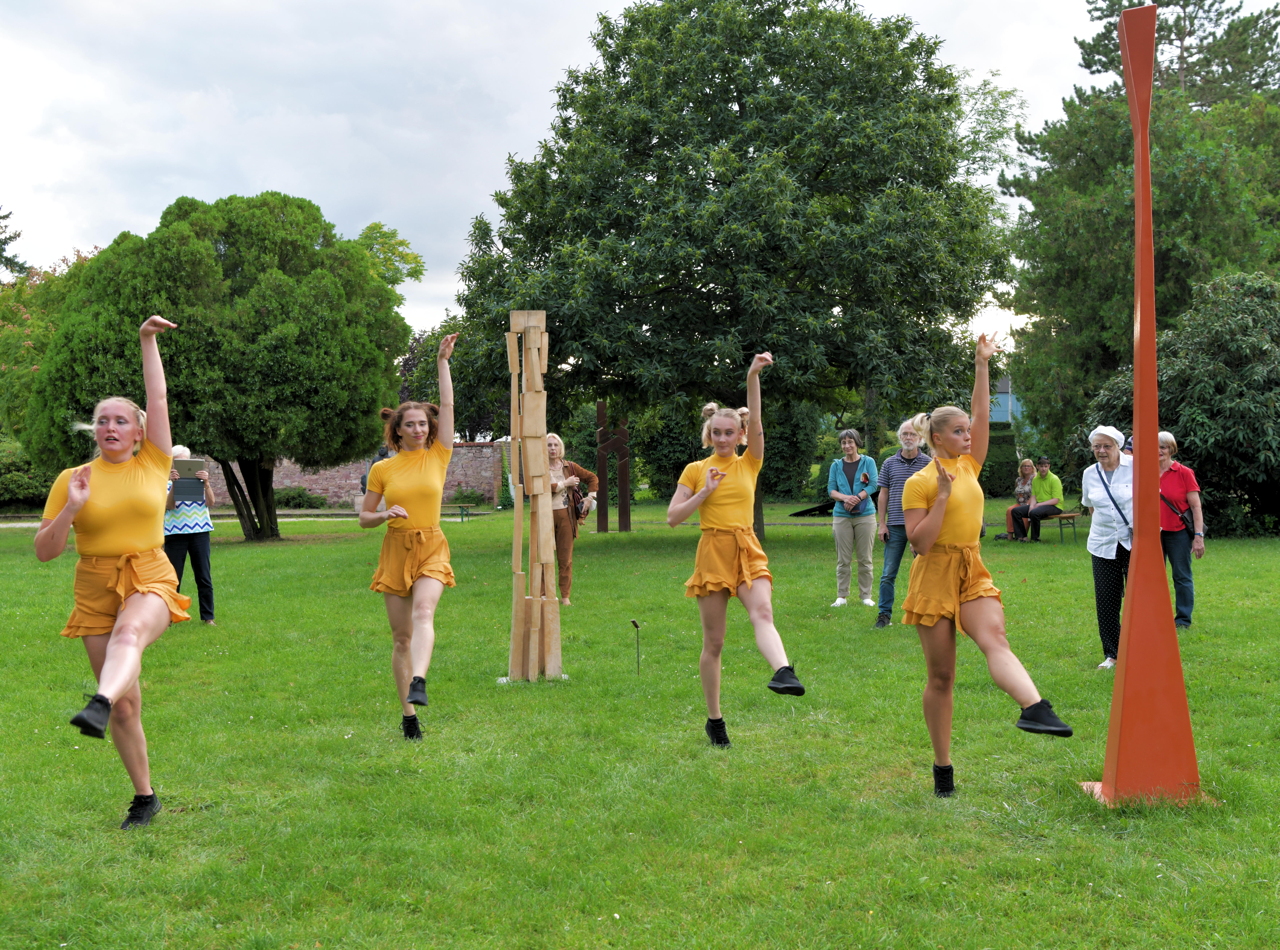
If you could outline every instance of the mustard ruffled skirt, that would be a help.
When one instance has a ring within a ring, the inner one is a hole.
[[[61,636],[72,638],[112,633],[120,609],[126,599],[135,593],[155,593],[164,600],[168,608],[171,622],[189,621],[190,598],[178,593],[178,580],[172,565],[162,548],[114,557],[80,557],[75,568],[74,595],[75,605]]]
[[[980,557],[979,543],[969,545],[935,544],[928,554],[914,558],[911,566],[907,595],[903,604],[903,624],[931,626],[945,618],[952,620],[957,631],[964,633],[960,619],[960,608],[962,604],[981,597],[1001,597]]]
[[[447,588],[456,586],[450,562],[450,548],[443,532],[438,525],[420,529],[388,528],[385,533],[378,564],[370,586],[371,590],[403,597],[411,596],[413,583],[421,576],[431,577],[441,581]]]
[[[686,582],[686,597],[701,597],[720,590],[728,590],[731,596],[736,596],[738,588],[743,584],[750,588],[753,582],[762,578],[772,580],[766,556],[751,527],[732,529],[703,528],[697,550],[694,573]]]

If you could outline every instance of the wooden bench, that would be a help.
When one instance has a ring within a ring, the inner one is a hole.
[[[1073,543],[1077,543],[1076,519],[1081,516],[1082,511],[1068,511],[1041,519],[1042,524],[1048,521],[1057,521],[1060,533],[1060,543],[1065,543],[1065,530],[1064,526],[1068,524],[1072,527],[1073,537]]]

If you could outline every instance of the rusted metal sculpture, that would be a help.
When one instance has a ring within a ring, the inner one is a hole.
[[[597,401],[597,470],[599,481],[597,496],[597,533],[607,533],[609,529],[608,505],[609,501],[608,466],[608,456],[610,452],[617,452],[617,473],[619,492],[618,521],[618,532],[627,532],[631,531],[629,499],[630,494],[629,475],[629,457],[627,421],[624,417],[619,427],[611,430],[607,428],[607,408],[605,401]]]
[[[1149,131],[1156,38],[1157,6],[1151,5],[1124,11],[1120,16],[1119,37],[1134,140],[1135,252],[1134,367],[1134,529],[1103,779],[1081,785],[1105,804],[1157,798],[1183,802],[1201,799],[1198,769],[1181,662],[1160,541],[1158,422],[1154,267]]]
[[[559,603],[555,595],[556,561],[547,443],[546,398],[542,375],[547,371],[548,337],[545,311],[511,311],[511,331],[506,334],[509,369],[511,373],[511,470],[515,478],[513,546],[512,554],[513,588],[509,679],[536,681],[541,673],[549,679],[562,676]],[[523,504],[526,491],[529,497],[529,542],[528,573],[524,571],[522,532],[524,523]]]

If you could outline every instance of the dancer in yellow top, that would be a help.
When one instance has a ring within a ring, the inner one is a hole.
[[[382,409],[385,444],[396,454],[373,465],[358,521],[363,529],[388,524],[371,589],[382,593],[393,635],[392,668],[402,706],[402,729],[405,739],[420,740],[422,735],[415,707],[428,705],[425,681],[434,647],[434,615],[444,588],[455,586],[448,543],[440,527],[440,512],[445,476],[452,453],[454,429],[454,398],[449,363],[458,334],[443,337],[437,357],[440,405],[407,401],[395,409]],[[376,510],[385,497],[386,510]]]
[[[979,538],[983,520],[984,495],[977,478],[988,451],[990,396],[988,361],[998,350],[995,340],[981,335],[976,346],[972,420],[958,407],[946,406],[916,416],[912,423],[924,442],[932,447],[933,464],[913,474],[905,484],[902,499],[907,536],[917,556],[912,564],[903,623],[916,625],[926,659],[927,683],[923,699],[924,713],[934,752],[935,795],[949,798],[954,792],[954,773],[950,758],[957,629],[969,636],[984,654],[992,680],[1023,708],[1016,725],[1024,730],[1066,737],[1073,733],[1041,696],[1007,641],[1000,593],[980,557]]]
[[[145,412],[129,399],[114,396],[97,403],[91,428],[97,448],[90,464],[63,471],[52,486],[34,544],[37,558],[44,563],[63,554],[72,525],[76,531],[75,606],[61,635],[82,639],[99,689],[83,710],[70,721],[85,735],[102,739],[109,724],[112,738],[136,792],[122,828],[148,824],[161,807],[150,781],[147,745],[140,719],[141,700],[139,682],[142,652],[174,622],[187,620],[190,599],[177,593],[177,577],[164,551],[163,523],[172,444],[168,414],[166,380],[155,336],[176,325],[154,315],[139,328],[147,408]]]
[[[675,527],[699,510],[702,529],[692,577],[686,582],[686,596],[697,597],[703,633],[700,673],[708,714],[706,732],[713,745],[724,748],[731,745],[720,709],[721,656],[725,637],[728,599],[736,595],[747,610],[758,648],[775,672],[768,688],[777,693],[800,696],[805,692],[790,663],[773,620],[771,597],[772,579],[766,557],[753,531],[753,510],[756,482],[763,463],[764,437],[761,419],[760,371],[774,361],[768,352],[755,355],[747,375],[747,409],[739,410],[717,407],[713,402],[704,408],[703,446],[714,447],[714,455],[685,467],[668,510],[668,524]],[[735,447],[746,443],[746,451],[739,457]]]

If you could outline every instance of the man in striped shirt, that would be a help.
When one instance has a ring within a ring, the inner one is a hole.
[[[907,548],[907,539],[902,504],[902,494],[905,483],[911,475],[928,465],[931,459],[919,449],[919,437],[909,419],[900,424],[897,435],[902,449],[884,462],[879,474],[879,492],[877,502],[877,533],[884,544],[883,569],[879,585],[878,615],[874,626],[879,629],[890,625],[895,596],[895,584],[901,561]]]

